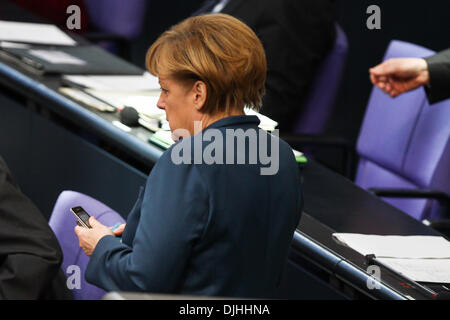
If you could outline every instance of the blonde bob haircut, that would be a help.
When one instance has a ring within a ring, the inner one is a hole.
[[[203,81],[207,88],[207,98],[201,112],[211,114],[236,110],[242,110],[244,105],[258,111],[261,106],[264,92],[267,67],[265,53],[261,42],[253,31],[245,24],[232,16],[224,14],[211,14],[195,17],[190,17],[163,33],[149,49],[146,58],[146,66],[150,73],[159,77],[165,77],[180,81],[190,89],[196,81]]]

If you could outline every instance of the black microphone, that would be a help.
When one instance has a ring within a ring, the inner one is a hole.
[[[139,115],[136,109],[132,107],[125,107],[120,113],[120,121],[127,126],[131,127],[135,127],[139,126]]]
[[[135,108],[127,106],[120,113],[120,122],[129,127],[134,127],[141,126],[153,132],[160,131],[161,126],[158,120],[154,120],[143,118],[141,117]]]

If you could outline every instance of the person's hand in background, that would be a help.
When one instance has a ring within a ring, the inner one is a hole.
[[[374,67],[369,70],[371,82],[393,98],[403,93],[417,88],[421,86],[429,84],[429,75],[427,62],[421,58],[392,58]]]

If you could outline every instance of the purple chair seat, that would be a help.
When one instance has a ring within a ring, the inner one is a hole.
[[[423,87],[401,95],[394,100],[374,86],[371,94],[357,144],[357,151],[360,157],[356,179],[356,183],[365,189],[372,188],[407,189],[424,189],[450,193],[450,146],[449,142],[450,130],[450,99],[430,106],[427,99]],[[443,212],[436,209],[438,206],[435,200],[415,199],[383,198],[388,202],[418,220],[443,218]],[[392,41],[387,49],[384,60],[397,57],[426,57],[435,53],[431,50],[412,44],[400,41]]]
[[[71,290],[75,300],[94,300],[101,299],[107,292],[97,287],[86,282],[84,275],[89,259],[80,247],[78,239],[74,231],[76,224],[76,217],[70,212],[70,208],[77,206],[82,206],[89,214],[93,216],[103,224],[107,226],[112,226],[118,223],[125,223],[125,220],[116,212],[102,203],[86,195],[72,191],[64,191],[59,196],[55,204],[49,223],[59,242],[63,252],[62,270],[66,273],[68,267],[72,265],[78,266],[81,271],[81,288]]]

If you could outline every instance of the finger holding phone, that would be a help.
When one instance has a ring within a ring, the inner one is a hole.
[[[101,238],[108,235],[115,236],[117,235],[108,227],[102,224],[97,220],[93,217],[88,214],[82,207],[75,207],[71,208],[71,212],[76,216],[78,224],[74,229],[75,232],[78,237],[80,246],[83,250],[87,256],[91,256]],[[117,229],[118,233],[121,231]]]
[[[124,231],[126,224],[121,224],[119,223],[114,226],[110,228],[113,232],[116,237],[121,237]]]

